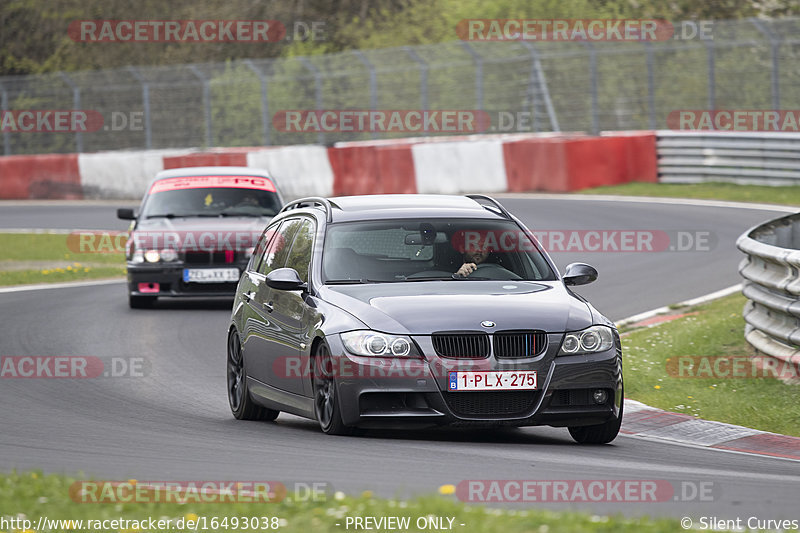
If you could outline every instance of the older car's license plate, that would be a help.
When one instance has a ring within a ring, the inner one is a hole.
[[[239,281],[240,273],[237,268],[210,268],[208,269],[183,269],[183,278],[184,282],[211,283]]]
[[[537,386],[537,371],[454,371],[449,373],[448,391],[478,391],[501,390],[535,390]]]

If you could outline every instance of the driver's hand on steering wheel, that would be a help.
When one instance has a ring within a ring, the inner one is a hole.
[[[477,264],[472,262],[464,263],[458,270],[455,274],[463,277],[467,277],[469,275],[477,269]]]

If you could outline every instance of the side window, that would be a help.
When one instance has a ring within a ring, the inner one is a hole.
[[[265,251],[263,259],[257,271],[266,276],[270,272],[285,265],[295,235],[302,224],[302,220],[298,219],[286,219],[275,234]]]
[[[289,256],[286,263],[286,267],[290,267],[296,270],[303,281],[307,283],[313,247],[314,233],[314,225],[311,220],[306,219],[302,223],[295,236]]]
[[[260,237],[256,245],[249,265],[248,266],[248,270],[258,271],[265,255],[265,251],[269,249],[271,242],[275,236],[282,222],[278,222],[278,223],[268,226]]]

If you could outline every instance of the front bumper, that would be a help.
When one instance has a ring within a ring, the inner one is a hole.
[[[247,267],[247,262],[241,262],[222,265],[211,265],[200,267],[177,262],[175,263],[150,265],[127,263],[127,275],[129,295],[138,296],[165,297],[197,297],[234,296],[238,281],[211,283],[186,282],[183,278],[184,268],[237,268],[240,273]],[[140,283],[149,285],[158,284],[158,289],[155,293],[152,289],[140,290]]]
[[[441,425],[516,426],[548,425],[562,427],[600,424],[618,418],[623,397],[622,362],[619,345],[605,352],[588,355],[555,357],[563,334],[549,334],[548,348],[545,353],[533,358],[515,360],[497,360],[492,354],[487,360],[444,359],[434,355],[429,336],[412,337],[426,355],[424,360],[403,360],[354,356],[346,353],[338,335],[327,336],[329,346],[348,370],[346,374],[339,374],[336,381],[343,421],[347,425],[363,427],[423,427]],[[538,375],[538,389],[534,391],[489,391],[447,392],[447,373],[453,370],[536,370]],[[597,389],[606,390],[608,399],[599,405],[592,398],[592,392]]]

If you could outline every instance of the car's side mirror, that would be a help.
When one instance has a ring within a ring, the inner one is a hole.
[[[588,284],[596,280],[598,276],[597,270],[593,267],[584,263],[571,263],[566,268],[563,278],[565,285],[570,286],[575,286]]]
[[[124,220],[136,220],[133,209],[129,208],[117,208],[117,218]]]
[[[267,285],[273,289],[289,291],[298,290],[303,290],[307,288],[307,284],[302,281],[297,271],[292,268],[286,267],[273,270],[267,275],[266,280]]]

